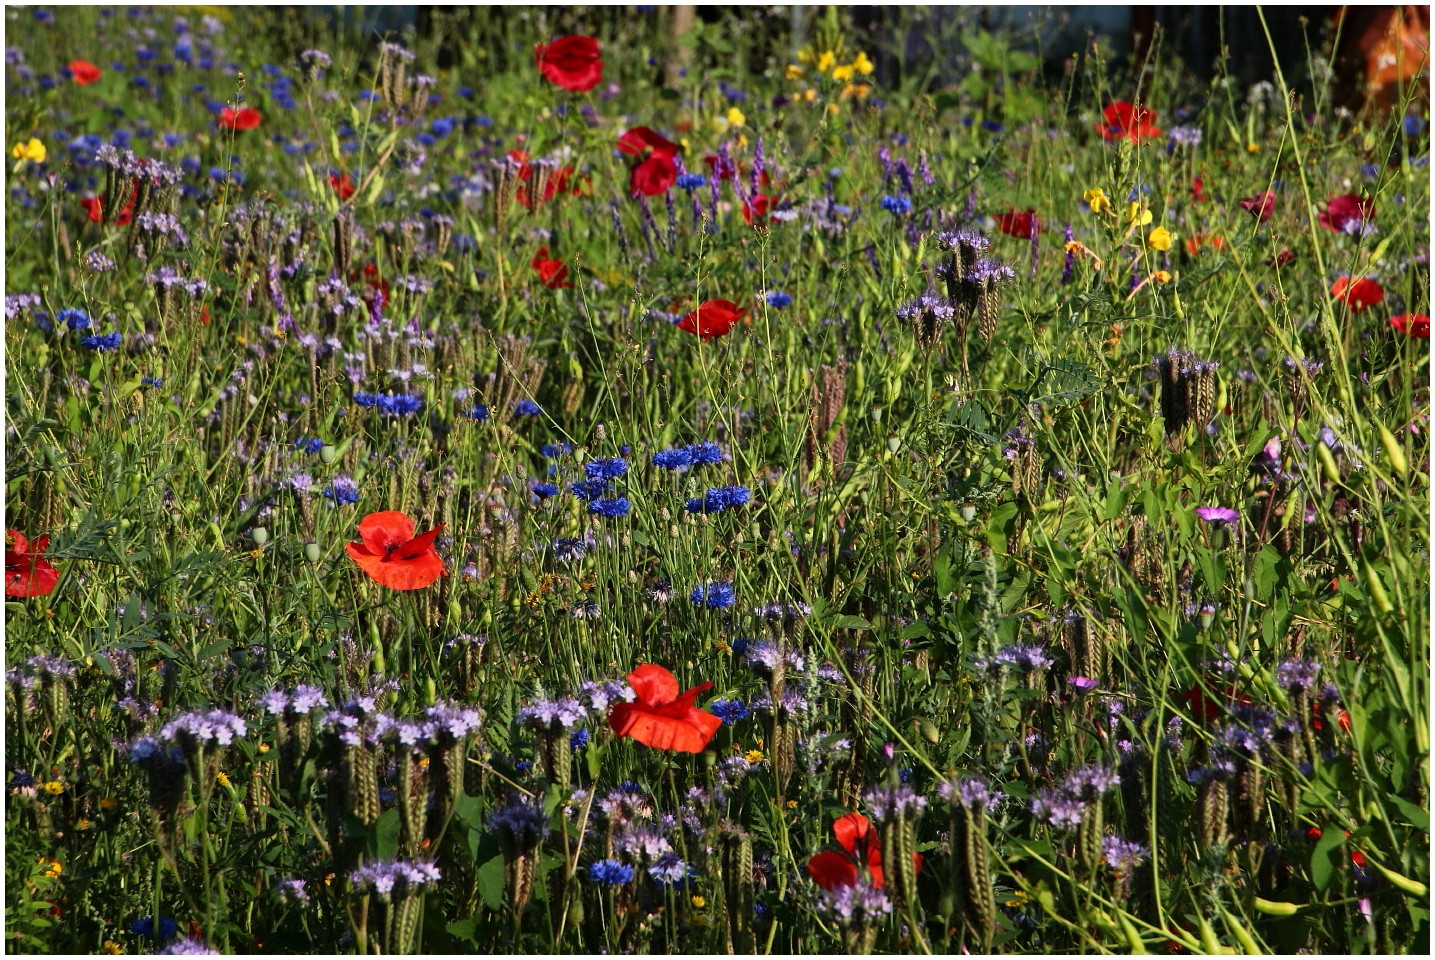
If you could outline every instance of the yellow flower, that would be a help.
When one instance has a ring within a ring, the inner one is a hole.
[[[227,788],[231,786],[231,783],[230,779],[224,771],[218,771],[216,774],[216,781],[222,786]]]
[[[1111,203],[1109,199],[1105,194],[1102,188],[1097,187],[1084,191],[1083,198],[1090,207],[1093,213],[1102,214],[1111,208]]]
[[[76,824],[76,829],[83,832],[92,829],[94,825],[93,821],[92,821],[87,818],[81,818]]]
[[[1129,225],[1134,226],[1143,226],[1150,223],[1153,218],[1151,211],[1138,202],[1131,202],[1126,213],[1126,220]]]
[[[113,941],[106,940],[103,944],[103,949],[106,954],[111,955],[120,955],[124,953],[123,947],[119,944]]]
[[[16,144],[12,151],[12,155],[17,159],[41,163],[45,162],[47,155],[47,147],[37,138],[31,137],[28,142]]]
[[[44,873],[47,878],[56,879],[63,873],[63,865],[57,860],[47,857],[40,857],[39,863],[46,866]]]
[[[794,799],[788,800],[786,805],[788,809],[796,809],[798,805],[797,801]]]
[[[744,754],[744,758],[750,763],[761,763],[765,758],[763,752],[759,749],[753,749],[748,751]]]
[[[816,93],[815,89],[809,89],[804,92],[803,96],[806,101],[810,102],[814,101],[816,97]]]
[[[50,781],[43,784],[43,790],[48,794],[52,796],[58,796],[64,792],[64,784],[58,781]]]
[[[810,47],[805,47],[798,51],[797,58],[800,63],[812,63],[814,59],[814,53]]]
[[[117,801],[112,797],[104,797],[99,802],[99,806],[101,810],[106,812],[114,810],[117,805]]]
[[[701,895],[693,895],[691,898],[691,902],[694,908],[702,909],[706,904],[706,899]]]
[[[859,51],[852,64],[853,68],[860,74],[864,76],[871,75],[875,68],[873,62],[869,60],[865,52]]]
[[[269,744],[261,742],[258,746],[258,753],[261,755],[267,754],[271,748]]]
[[[742,111],[738,107],[734,106],[728,110],[726,117],[728,124],[734,127],[740,127],[744,125],[746,118]]]
[[[850,80],[854,73],[854,67],[851,65],[844,65],[834,68],[831,75],[834,80],[844,82]]]
[[[789,80],[795,80],[801,78],[805,72],[802,67],[795,64],[789,64],[785,70],[785,77]]]
[[[1152,274],[1152,278],[1159,284],[1164,284],[1170,282],[1172,275],[1168,271],[1162,270],[1158,270]]]
[[[1158,226],[1147,235],[1147,244],[1150,249],[1165,252],[1171,249],[1173,237],[1171,233],[1163,226]]]
[[[1247,143],[1246,149],[1249,154],[1256,154],[1260,152],[1260,146],[1255,143]]]
[[[865,100],[870,93],[871,87],[865,84],[855,83],[848,83],[843,88],[840,95],[844,98],[856,97],[859,100]]]
[[[820,72],[825,73],[832,69],[836,63],[836,55],[830,50],[822,53],[818,59],[817,64],[817,68]]]

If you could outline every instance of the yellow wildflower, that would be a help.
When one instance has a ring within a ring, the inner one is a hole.
[[[1095,187],[1084,192],[1083,198],[1090,207],[1093,213],[1102,214],[1111,208],[1111,201],[1105,194],[1103,188]]]
[[[117,801],[112,797],[104,797],[99,802],[100,809],[107,812],[114,810],[117,805]]]
[[[1153,217],[1151,211],[1138,202],[1131,202],[1126,213],[1126,220],[1129,225],[1134,226],[1143,226],[1152,222]]]
[[[692,906],[698,909],[702,909],[706,904],[706,899],[701,895],[692,895],[691,900]]]
[[[791,80],[801,79],[805,72],[803,68],[795,64],[789,64],[785,70],[785,75],[786,79]]]
[[[1158,226],[1147,235],[1147,244],[1150,249],[1164,252],[1171,250],[1173,235],[1163,226]]]
[[[876,67],[864,52],[859,51],[851,66],[860,74],[864,76],[870,76]]]
[[[812,63],[814,60],[814,53],[810,47],[805,47],[798,51],[797,58],[800,63]]]
[[[47,157],[47,149],[42,141],[32,137],[26,142],[16,144],[12,151],[12,155],[17,159],[43,163]]]
[[[740,127],[744,125],[746,118],[742,111],[738,107],[734,106],[727,111],[726,119],[729,125],[736,127]]]
[[[1260,152],[1260,146],[1255,143],[1247,143],[1246,149],[1249,154],[1256,154]]]
[[[753,749],[748,751],[744,754],[744,758],[750,763],[756,764],[761,762],[766,758],[760,749]]]
[[[76,829],[83,832],[92,829],[94,825],[93,821],[92,821],[87,818],[81,818],[76,824]]]
[[[123,946],[113,941],[105,940],[102,948],[105,953],[109,955],[120,955],[124,953]]]
[[[267,754],[271,748],[269,744],[262,742],[258,745],[257,751],[261,755]]]
[[[825,73],[832,69],[836,64],[836,55],[830,50],[822,53],[818,59],[817,64],[817,68],[821,73]]]
[[[850,80],[854,73],[854,67],[851,65],[842,65],[834,68],[831,75],[834,80],[842,82]]]
[[[44,873],[45,876],[53,879],[59,878],[63,872],[63,865],[57,860],[47,857],[41,857],[39,863],[46,866]]]
[[[806,101],[810,102],[814,101],[816,97],[816,93],[815,89],[809,89],[804,92],[803,96]]]
[[[865,100],[870,93],[871,87],[865,84],[855,83],[848,83],[843,88],[840,95],[844,98],[856,97],[859,100]]]
[[[796,809],[798,805],[797,801],[794,799],[790,799],[792,800],[788,800],[786,804],[788,809]]]
[[[220,785],[227,788],[231,786],[231,782],[230,779],[224,771],[218,771],[216,774],[216,782]]]
[[[64,792],[64,784],[58,781],[50,781],[43,784],[43,789],[45,793],[51,796],[58,796]]]
[[[1169,283],[1173,276],[1167,271],[1163,270],[1159,270],[1152,273],[1152,278],[1159,284]]]

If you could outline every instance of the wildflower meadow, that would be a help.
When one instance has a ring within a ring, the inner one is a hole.
[[[1119,56],[1102,36],[1050,50],[1052,13],[1000,30],[969,9],[891,8],[880,31],[841,8],[722,8],[673,33],[669,8],[431,8],[420,29],[385,30],[315,8],[5,8],[5,938],[14,953],[1419,953],[1429,951],[1429,96],[1421,64],[1383,105],[1340,99],[1330,38],[1310,23],[1303,57],[1251,86],[1224,68],[1205,81],[1155,39],[1144,57]]]

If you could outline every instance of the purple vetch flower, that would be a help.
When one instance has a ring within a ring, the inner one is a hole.
[[[582,724],[586,717],[586,709],[576,698],[569,697],[557,701],[541,700],[520,709],[516,717],[518,724],[540,728],[546,728],[555,725],[570,731]]]
[[[220,955],[218,951],[211,948],[200,938],[188,937],[182,937],[171,942],[159,951],[159,955]]]
[[[871,811],[874,819],[880,822],[902,819],[909,815],[914,817],[926,808],[927,800],[907,783],[891,786],[877,786],[864,793],[864,800]]]
[[[1078,799],[1085,803],[1093,802],[1121,781],[1116,770],[1104,764],[1094,764],[1071,771],[1062,787],[1069,795]]]
[[[970,809],[982,807],[993,811],[1005,796],[1001,791],[993,790],[982,778],[969,777],[958,780],[947,780],[942,782],[938,789],[939,794],[953,806],[960,806]]]
[[[871,927],[875,925],[892,912],[892,904],[884,891],[863,883],[849,884],[840,884],[830,889],[821,889],[818,893],[816,906],[819,914],[842,929]]]
[[[220,709],[203,712],[194,712],[182,714],[174,718],[162,728],[159,734],[161,739],[172,741],[188,739],[198,745],[210,744],[229,745],[237,738],[247,735],[247,725],[242,717]]]
[[[1318,662],[1305,660],[1291,659],[1283,662],[1276,669],[1277,682],[1290,694],[1308,693],[1314,690],[1321,666]]]
[[[281,901],[300,903],[308,902],[310,898],[306,888],[306,883],[303,879],[287,878],[277,882],[274,889],[276,894]]]
[[[1236,523],[1240,518],[1240,513],[1232,508],[1221,506],[1198,507],[1195,512],[1203,520],[1209,523],[1217,524]]]
[[[541,803],[533,803],[521,797],[513,800],[490,817],[486,824],[487,828],[496,834],[504,849],[510,851],[528,851],[538,846],[550,831]]]
[[[1031,810],[1034,815],[1056,828],[1069,829],[1080,825],[1084,812],[1084,804],[1075,798],[1070,796],[1060,786],[1037,791],[1031,802]]]
[[[440,872],[432,861],[409,862],[395,860],[391,862],[378,862],[366,864],[352,871],[349,875],[350,884],[357,890],[376,893],[384,900],[395,894],[402,896],[417,893],[427,886],[437,883],[441,878]]]

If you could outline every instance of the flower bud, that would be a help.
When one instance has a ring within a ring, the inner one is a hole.
[[[304,550],[305,559],[310,563],[316,564],[320,562],[322,554],[319,545],[314,542],[305,543]]]
[[[258,526],[251,529],[251,538],[256,545],[262,546],[268,542],[269,535],[266,527]]]
[[[330,464],[334,462],[337,457],[337,450],[332,444],[324,444],[320,450],[320,457],[322,462],[326,464]]]

